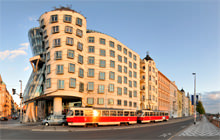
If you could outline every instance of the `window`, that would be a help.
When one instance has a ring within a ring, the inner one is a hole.
[[[100,39],[100,44],[104,44],[105,46],[105,39],[101,38]]]
[[[91,56],[89,56],[88,59],[88,64],[94,64],[95,57]]]
[[[129,71],[129,77],[132,77],[132,71]]]
[[[46,60],[49,61],[50,59],[50,53],[49,51],[46,55]]]
[[[124,57],[124,63],[128,64],[127,63],[127,57]]]
[[[81,68],[79,68],[79,77],[83,78],[84,76],[84,70]]]
[[[98,86],[99,88],[98,89],[98,93],[104,93],[104,85],[100,85]]]
[[[127,68],[128,67],[124,66],[124,73],[127,73]]]
[[[101,49],[100,50],[100,56],[106,56],[106,51]]]
[[[78,50],[82,51],[83,49],[83,44],[79,42],[77,44],[77,50]]]
[[[70,78],[69,83],[69,87],[71,88],[75,88],[76,86],[76,79],[74,78]]]
[[[133,63],[133,67],[136,69],[137,68],[137,64],[135,63]]]
[[[94,43],[94,37],[88,37],[88,42],[90,43]]]
[[[79,92],[83,92],[84,90],[84,83],[80,82],[79,87]]]
[[[75,71],[75,64],[70,63],[69,66],[69,70],[68,71],[72,73],[76,72]]]
[[[93,46],[88,46],[88,52],[90,53],[94,53],[95,51],[95,47]]]
[[[88,69],[88,77],[94,77],[94,69]]]
[[[70,15],[64,15],[64,20],[63,18],[64,22],[67,22],[71,23],[72,21],[72,16]]]
[[[102,98],[98,98],[97,103],[99,105],[105,104],[104,103],[104,99]]]
[[[133,55],[133,59],[136,60],[136,55]]]
[[[107,67],[106,66],[106,61],[104,60],[100,60],[100,65],[99,66],[103,68]]]
[[[129,52],[129,57],[132,58],[132,54],[133,53]]]
[[[117,48],[120,52],[122,49],[121,45],[117,45]]]
[[[114,80],[115,78],[115,73],[110,71],[109,74],[109,79],[110,79]]]
[[[88,91],[93,91],[94,89],[94,82],[88,82]]]
[[[137,107],[137,103],[135,101],[133,104],[134,107]]]
[[[114,42],[110,41],[109,43],[110,47],[113,47],[114,49]]]
[[[132,98],[132,91],[129,91],[129,97]]]
[[[45,27],[44,20],[43,18],[40,22],[41,29],[42,28],[44,28]]]
[[[78,55],[78,63],[83,64],[83,56],[82,55]]]
[[[127,49],[125,47],[123,50],[124,54],[128,55],[127,54]]]
[[[108,103],[109,105],[113,105],[114,103],[114,99],[108,99]]]
[[[55,60],[63,59],[62,58],[62,51],[56,51],[55,54]]]
[[[133,63],[129,62],[129,67],[132,68],[132,64]]]
[[[46,88],[50,88],[51,86],[51,78],[50,78],[46,80]]]
[[[99,80],[105,80],[105,72],[99,72]]]
[[[51,23],[57,22],[58,20],[58,15],[52,15],[51,18]]]
[[[73,38],[67,37],[66,39],[66,43],[67,45],[71,45],[72,47],[73,43]]]
[[[78,18],[76,20],[76,25],[82,26],[82,19]]]
[[[151,76],[149,76],[149,80],[151,81]]]
[[[74,56],[74,50],[68,50],[67,52],[67,56],[68,58],[72,58],[73,60]]]
[[[59,26],[52,26],[52,31],[53,35],[54,33],[58,33],[59,31]]]
[[[58,89],[64,89],[64,80],[58,80]]]
[[[87,104],[89,105],[93,105],[94,103],[94,98],[87,98]]]
[[[133,96],[136,97],[137,97],[137,91],[135,89],[133,92]]]
[[[132,107],[132,103],[133,102],[129,101],[129,107]]]
[[[127,106],[127,100],[124,100],[124,106]]]
[[[61,39],[59,37],[58,39],[54,39],[53,42],[53,46],[56,47],[60,46],[61,44]]]
[[[50,64],[46,66],[47,75],[48,74],[51,72],[50,68]]]
[[[48,37],[47,32],[47,30],[44,30],[43,35],[44,38],[47,38]]]
[[[111,50],[110,51],[110,55],[111,57],[115,57],[115,51]]]
[[[120,65],[118,65],[118,72],[122,72],[122,66]]]
[[[134,87],[137,87],[137,82],[135,81],[133,81]]]
[[[118,61],[121,62],[122,62],[122,56],[118,55]]]
[[[117,105],[121,105],[121,100],[117,100]]]
[[[63,65],[57,65],[56,68],[56,74],[63,74],[63,69],[64,71]]]
[[[124,83],[127,84],[127,78],[128,77],[124,76]]]
[[[122,95],[122,88],[118,87],[117,90],[117,95]]]
[[[114,84],[109,84],[109,92],[114,92]]]
[[[120,76],[118,76],[118,83],[122,83],[122,77]]]
[[[49,47],[49,40],[46,40],[45,44],[45,48],[48,49]]]
[[[137,77],[137,72],[133,72],[133,75],[136,79]]]
[[[129,80],[129,87],[132,87],[132,81]]]
[[[69,26],[66,26],[65,29],[65,33],[69,33],[72,34],[73,30],[73,28]]]
[[[81,37],[83,36],[83,31],[79,29],[77,29],[76,32],[76,36]]]
[[[124,94],[127,95],[127,89],[128,88],[124,87]]]
[[[110,67],[115,68],[115,61],[110,60]]]

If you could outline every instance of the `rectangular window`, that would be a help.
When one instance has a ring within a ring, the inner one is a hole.
[[[104,44],[105,46],[105,39],[101,38],[100,39],[100,44]]]
[[[129,77],[132,77],[132,71],[129,71]]]
[[[106,51],[101,49],[100,50],[100,56],[106,56]]]
[[[51,78],[48,78],[46,81],[46,88],[51,88]]]
[[[62,51],[56,51],[55,54],[55,60],[59,60],[62,59]]]
[[[98,92],[99,93],[104,93],[104,85],[99,85]]]
[[[61,45],[61,39],[59,37],[58,39],[54,39],[53,42],[53,47],[57,47]]]
[[[114,42],[110,41],[109,43],[110,47],[113,47],[114,49]]]
[[[47,65],[46,70],[48,75],[51,71],[50,66],[50,65],[51,64]]]
[[[127,54],[127,49],[125,47],[123,50],[124,54],[128,55]]]
[[[111,57],[115,57],[115,51],[111,50],[110,51],[110,55]]]
[[[122,88],[118,87],[117,90],[117,95],[122,95]]]
[[[94,64],[95,57],[91,56],[89,56],[88,59],[88,64]]]
[[[43,35],[44,38],[47,38],[48,37],[47,32],[47,30],[44,30]]]
[[[98,98],[97,103],[99,105],[103,105],[104,103],[104,99],[102,98]]]
[[[136,60],[136,55],[133,55],[133,59]]]
[[[120,65],[118,65],[118,72],[122,72],[122,66]]]
[[[88,91],[93,91],[94,89],[94,82],[88,82]]]
[[[73,43],[73,38],[67,37],[66,39],[66,43],[67,45],[71,45],[72,47]]]
[[[64,20],[63,18],[64,22],[66,22],[71,23],[72,21],[72,16],[70,15],[64,15]]]
[[[56,68],[56,74],[63,74],[63,70],[64,71],[63,65],[57,65]]]
[[[80,82],[79,85],[79,92],[84,92],[84,83]]]
[[[73,28],[69,26],[65,26],[65,33],[69,33],[72,34],[73,30]]]
[[[79,77],[83,78],[84,76],[84,70],[81,68],[79,68]]]
[[[128,88],[124,87],[124,94],[127,95],[127,89]]]
[[[132,107],[132,103],[133,102],[129,101],[129,107]]]
[[[115,68],[115,61],[110,60],[110,67]]]
[[[77,45],[77,50],[83,51],[83,44],[80,42],[78,42]]]
[[[113,105],[114,103],[114,99],[108,99],[108,103],[109,105]]]
[[[128,67],[124,66],[124,73],[127,73],[127,68]]]
[[[127,100],[124,100],[124,106],[127,106]]]
[[[60,32],[59,31],[59,26],[52,26],[52,32],[51,30],[52,34]]]
[[[51,15],[51,23],[58,22],[58,15]]]
[[[137,87],[137,82],[135,81],[133,81],[134,87]]]
[[[88,69],[88,77],[94,77],[94,69]]]
[[[76,20],[76,25],[82,26],[82,19],[78,18]]]
[[[137,103],[135,102],[133,103],[134,107],[137,107]]]
[[[120,76],[118,76],[118,81],[116,82],[121,83],[122,83],[122,77]]]
[[[137,91],[135,89],[133,92],[133,96],[136,97],[137,97]]]
[[[129,98],[132,98],[132,91],[129,91]]]
[[[68,71],[72,73],[76,72],[75,71],[75,64],[69,63],[69,70]]]
[[[132,54],[129,50],[129,57],[132,58]]]
[[[114,84],[109,84],[109,92],[114,92]]]
[[[133,72],[133,75],[136,79],[137,77],[137,72]]]
[[[88,37],[88,42],[90,43],[94,43],[94,39],[95,41],[94,37]]]
[[[121,105],[121,100],[117,100],[117,105]]]
[[[45,48],[48,49],[49,47],[49,40],[46,40],[45,44]]]
[[[105,72],[99,72],[99,80],[105,80]]]
[[[64,80],[58,80],[58,89],[64,89]]]
[[[124,76],[124,83],[127,84],[127,78],[128,77]]]
[[[99,66],[103,68],[107,67],[106,66],[106,61],[104,60],[100,60],[100,65]]]
[[[90,53],[94,53],[95,51],[95,47],[93,46],[88,46],[88,52]]]
[[[75,88],[76,86],[76,79],[74,78],[70,78],[69,81],[69,87],[71,88]]]
[[[135,63],[133,63],[133,67],[136,69],[137,68],[137,64]]]
[[[118,55],[118,61],[121,62],[122,62],[122,56]]]
[[[127,63],[127,57],[124,57],[124,63],[128,64]]]
[[[46,56],[46,60],[49,61],[50,59],[50,52],[48,52]]]
[[[122,49],[121,45],[117,45],[117,48],[120,52]]]
[[[129,80],[129,87],[132,87],[132,81]]]
[[[89,105],[93,105],[94,103],[94,98],[87,98],[87,104]]]
[[[129,62],[129,67],[132,68],[132,64],[133,63]]]
[[[68,50],[67,52],[67,56],[68,58],[72,58],[73,60],[74,56],[74,50]]]
[[[109,79],[110,79],[114,80],[115,78],[115,73],[110,71],[109,74]]]
[[[76,36],[81,37],[83,36],[83,31],[79,29],[77,29],[76,32]]]
[[[82,55],[78,55],[78,63],[83,64],[83,56]]]

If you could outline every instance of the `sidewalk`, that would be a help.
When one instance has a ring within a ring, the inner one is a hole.
[[[196,123],[196,125],[192,125],[183,131],[179,133],[169,140],[190,140],[202,140],[200,139],[209,140],[220,140],[220,129],[215,126],[209,122],[205,116],[204,116],[202,120],[202,121]]]

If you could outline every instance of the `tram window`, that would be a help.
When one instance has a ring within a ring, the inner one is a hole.
[[[109,116],[109,111],[102,111],[102,116]]]
[[[165,116],[168,116],[168,113],[165,113]]]
[[[125,111],[124,114],[124,116],[129,116],[129,112],[127,111]]]
[[[148,112],[145,112],[145,116],[148,116]]]
[[[73,112],[74,111],[70,110],[67,115],[68,116],[73,116]]]
[[[123,116],[123,111],[118,111],[118,116]]]
[[[116,116],[116,111],[110,111],[110,116]]]
[[[93,116],[93,110],[85,110],[85,116]]]
[[[158,112],[155,112],[155,116],[158,116]]]
[[[130,116],[135,116],[135,113],[134,112],[130,112]]]
[[[83,116],[83,111],[81,110],[75,110],[75,116]]]
[[[164,116],[164,112],[162,112],[162,116]]]
[[[153,112],[150,112],[150,116],[153,116]]]
[[[137,111],[137,116],[141,116],[142,115],[142,111]]]

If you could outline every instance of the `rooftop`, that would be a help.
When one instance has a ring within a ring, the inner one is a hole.
[[[107,35],[117,40],[115,37],[109,35],[95,30],[87,29],[86,33],[99,33]]]

